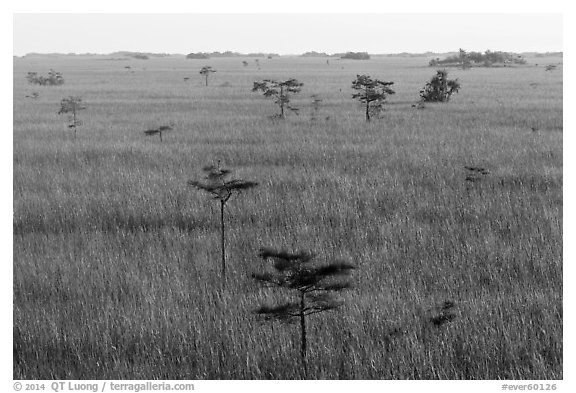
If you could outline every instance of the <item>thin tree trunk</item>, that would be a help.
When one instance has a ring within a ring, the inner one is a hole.
[[[159,136],[161,143],[162,141],[162,132],[159,132]]]
[[[306,332],[306,327],[304,310],[305,310],[305,296],[303,292],[301,292],[300,307],[300,316],[301,338],[301,356],[303,364],[304,371],[306,376],[307,376],[306,349],[307,349]]]
[[[225,235],[224,212],[225,202],[221,200],[221,245],[222,259],[221,263],[222,279],[223,285],[225,285],[226,277],[225,251]]]
[[[281,85],[280,96],[280,103],[281,113],[281,117],[284,117],[284,109],[283,92],[283,88]]]
[[[208,74],[206,74],[205,78],[206,78],[205,82],[205,86],[208,86]]]
[[[74,108],[73,113],[73,118],[74,134],[75,139],[77,135],[76,133],[77,129],[76,124],[76,112]]]
[[[368,90],[367,86],[365,91],[366,97],[366,120],[369,121],[370,121],[369,106],[370,104],[368,94]]]

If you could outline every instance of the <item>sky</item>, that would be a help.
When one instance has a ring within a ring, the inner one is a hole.
[[[365,51],[371,53],[427,52],[447,52],[463,48],[468,51],[498,50],[519,52],[538,51],[563,51],[563,17],[561,13],[503,14],[466,13],[462,14],[392,14],[380,13],[358,14],[345,13],[335,14],[298,14],[280,13],[258,14],[163,14],[159,13],[137,14],[99,14],[79,13],[43,14],[15,13],[13,19],[13,54],[19,56],[32,52],[47,53],[110,53],[122,50],[146,52],[187,54],[191,52],[234,51],[243,53],[254,52],[270,52],[282,54],[299,54],[309,51],[333,53],[352,51]]]

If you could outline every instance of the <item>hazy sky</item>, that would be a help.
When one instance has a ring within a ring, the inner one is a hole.
[[[14,55],[22,55],[30,52],[93,53],[109,53],[121,50],[186,54],[201,51],[273,52],[283,54],[298,54],[312,50],[325,52],[364,51],[372,53],[420,52],[429,51],[446,52],[463,48],[469,51],[499,50],[510,51],[562,51],[562,14],[284,14],[274,14],[14,14]]]

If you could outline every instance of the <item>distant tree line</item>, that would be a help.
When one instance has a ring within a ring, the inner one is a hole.
[[[274,57],[278,57],[281,55],[274,53],[260,53],[262,52],[255,53],[241,54],[243,53],[229,51],[221,52],[215,51],[217,52],[209,52],[211,53],[206,52],[190,53],[185,57],[188,59],[204,59],[224,57],[265,57],[270,58]]]
[[[169,54],[165,53],[157,53],[141,52],[119,51],[120,52],[115,52],[110,54],[110,56],[118,56],[131,57],[137,59],[148,59],[151,57],[166,57],[170,56]]]
[[[437,58],[429,61],[429,66],[435,67],[440,65],[447,66],[461,66],[465,64],[469,66],[491,66],[494,64],[526,64],[526,60],[520,55],[514,53],[498,51],[494,51],[487,50],[483,53],[477,52],[467,52],[462,49],[460,49],[459,53],[455,55],[449,56],[444,59]]]
[[[546,57],[563,57],[563,52],[546,52],[544,53],[535,53],[534,56],[539,58]]]

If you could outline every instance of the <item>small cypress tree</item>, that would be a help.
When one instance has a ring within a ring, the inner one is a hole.
[[[220,204],[221,244],[221,268],[223,285],[225,284],[226,274],[225,239],[225,230],[224,213],[225,205],[233,195],[245,190],[256,187],[259,183],[235,179],[227,180],[231,173],[230,169],[220,169],[220,164],[218,161],[218,166],[207,166],[202,169],[206,173],[205,181],[200,181],[192,180],[188,181],[188,185],[192,186],[209,194],[215,199],[219,200]]]
[[[165,125],[159,127],[155,129],[149,129],[144,131],[145,136],[159,135],[159,138],[162,143],[162,135],[164,132],[168,132],[173,130],[172,126]]]
[[[335,294],[351,287],[347,277],[355,266],[341,261],[334,261],[324,265],[317,265],[313,263],[316,254],[307,252],[290,253],[283,250],[279,251],[263,247],[258,255],[266,261],[272,261],[273,272],[253,273],[252,278],[268,287],[277,287],[292,291],[297,299],[273,306],[263,306],[254,311],[258,314],[263,316],[265,320],[276,320],[284,322],[292,322],[299,321],[300,326],[301,344],[300,353],[304,369],[306,373],[306,361],[307,339],[306,318],[312,315],[336,309],[343,304]]]
[[[57,114],[65,114],[69,113],[69,122],[68,128],[74,129],[74,135],[76,139],[77,127],[83,124],[82,121],[77,118],[77,113],[81,110],[87,109],[82,102],[82,98],[78,97],[70,96],[69,97],[63,98],[61,102],[61,107]]]
[[[359,91],[351,96],[365,105],[365,111],[366,121],[370,121],[371,117],[378,114],[382,109],[388,95],[396,93],[389,87],[395,83],[393,82],[389,82],[381,81],[377,79],[373,79],[369,76],[365,75],[357,75],[357,79],[352,82],[352,89]]]
[[[313,111],[312,113],[311,120],[314,121],[317,119],[317,115],[321,104],[323,100],[322,100],[318,94],[314,94],[310,96],[313,99],[312,104]]]
[[[205,85],[208,86],[208,79],[210,74],[215,72],[217,71],[211,68],[213,67],[209,66],[203,66],[199,73],[205,77]]]
[[[275,117],[283,118],[285,117],[284,112],[285,107],[297,114],[299,109],[290,105],[290,94],[295,94],[301,91],[303,84],[293,78],[281,81],[266,79],[260,82],[254,82],[252,92],[262,91],[265,98],[266,97],[273,97],[281,112]]]
[[[446,102],[450,100],[451,95],[458,92],[460,88],[460,85],[457,79],[449,80],[447,70],[437,70],[437,74],[430,80],[420,92],[421,100],[425,102]]]

